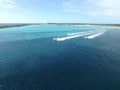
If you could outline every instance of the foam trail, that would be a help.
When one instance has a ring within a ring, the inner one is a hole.
[[[88,32],[90,33],[86,32],[88,33],[83,33],[72,35],[64,37],[56,38],[55,38],[52,40],[58,41],[62,41],[74,38],[83,36],[93,34],[93,32]]]
[[[88,36],[84,37],[87,39],[92,39],[97,37],[105,33],[105,31],[103,32],[98,33]]]
[[[87,31],[83,32],[73,33],[67,34],[68,36],[81,34],[88,33],[94,33],[94,31]]]
[[[69,36],[73,35],[82,34],[86,32],[80,32],[78,33],[74,33],[66,34]]]

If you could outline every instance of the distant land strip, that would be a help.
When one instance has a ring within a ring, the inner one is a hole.
[[[120,27],[120,24],[97,24],[83,23],[12,23],[14,24],[8,23],[1,24],[3,23],[0,24],[0,29],[5,28],[19,27],[31,25],[35,25],[48,24],[61,25],[70,25],[77,26],[81,25],[85,26],[83,25],[87,26],[88,24],[88,26],[92,25],[99,26],[111,26]]]
[[[105,26],[115,26],[120,27],[120,24],[97,24],[85,23],[49,23],[47,24],[51,24],[64,25],[92,25]]]
[[[19,27],[31,25],[29,24],[0,24],[0,29],[6,28]]]

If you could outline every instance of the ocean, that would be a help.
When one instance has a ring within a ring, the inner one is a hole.
[[[40,25],[32,25],[26,26],[0,29],[0,90],[120,90],[120,30],[112,27],[102,26],[77,26],[59,25],[55,25],[44,24]]]

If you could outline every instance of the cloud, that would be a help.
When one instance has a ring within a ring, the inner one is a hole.
[[[67,0],[61,3],[62,5],[62,7],[65,11],[70,12],[81,13],[90,15],[94,15],[95,17],[95,15],[99,16],[97,15],[112,16],[120,16],[120,4],[119,6],[120,1],[118,0]]]
[[[33,12],[31,11],[30,10],[23,7],[19,7],[21,6],[19,5],[18,4],[15,0],[0,0],[0,8],[13,8],[17,7],[16,10],[21,11],[25,13],[30,14]]]
[[[16,7],[16,3],[15,0],[0,0],[0,8],[12,8]]]
[[[99,6],[100,7],[97,12],[97,15],[101,15],[112,16],[120,16],[120,7],[119,3],[120,1],[118,0],[102,0],[96,1],[98,0],[94,1],[94,3],[92,0],[92,2]]]

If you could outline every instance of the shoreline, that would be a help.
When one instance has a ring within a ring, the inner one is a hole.
[[[116,29],[120,29],[120,26],[116,26],[110,25],[112,26],[108,25],[109,26],[105,25],[69,25],[72,26],[78,26],[76,27],[83,26],[97,26],[104,27],[108,27]]]
[[[82,26],[97,26],[108,27],[118,29],[120,29],[120,25],[118,24],[76,24],[72,23],[74,24],[70,23],[45,23],[49,25],[49,24],[62,25],[75,26],[79,26],[77,27]],[[29,24],[25,23],[27,24],[6,24],[8,25],[4,24],[2,25],[1,23],[0,28],[1,29],[8,28],[19,27],[31,25],[42,25],[40,24]]]
[[[0,29],[10,28],[17,27],[27,26],[31,24],[14,24],[16,25],[12,24],[10,25],[2,25],[1,24]]]
[[[46,23],[49,24],[62,25],[75,26],[96,26],[109,27],[113,28],[120,29],[120,24],[94,24],[90,23],[92,24],[88,23]]]

